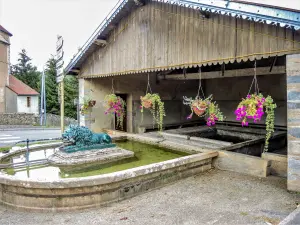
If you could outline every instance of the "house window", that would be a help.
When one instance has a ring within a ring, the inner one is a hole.
[[[31,97],[27,97],[27,107],[31,107]]]

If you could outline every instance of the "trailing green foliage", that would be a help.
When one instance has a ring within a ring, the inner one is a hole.
[[[236,116],[236,120],[241,121],[242,121],[242,126],[248,126],[248,119],[253,119],[254,123],[256,123],[261,120],[262,116],[266,113],[266,134],[264,151],[268,151],[269,141],[274,131],[275,121],[275,115],[274,111],[277,106],[276,105],[273,100],[271,96],[269,96],[266,98],[261,94],[251,94],[253,95],[248,95],[247,98],[243,99],[242,100],[238,106],[237,110],[235,112]]]
[[[93,101],[91,97],[87,96],[83,97],[83,104],[81,106],[80,111],[81,115],[85,115],[89,113],[91,108],[96,104],[93,104],[97,102],[95,101]]]
[[[163,127],[163,120],[164,116],[166,116],[164,107],[164,103],[161,100],[160,96],[157,94],[153,94],[147,93],[144,97],[140,97],[141,101],[141,112],[143,113],[144,108],[149,109],[151,113],[153,116],[153,126],[156,122],[157,123],[159,132],[160,131],[162,131]]]
[[[211,94],[208,98],[204,99],[201,99],[198,95],[195,99],[191,98],[183,97],[183,104],[186,105],[190,106],[191,110],[191,114],[187,117],[187,119],[191,119],[194,113],[198,116],[201,117],[207,117],[206,121],[208,126],[212,126],[215,125],[216,121],[223,121],[224,117],[217,104],[215,104],[217,103],[212,101],[213,99]]]
[[[110,95],[106,95],[104,101],[104,106],[106,109],[105,114],[111,114],[115,115],[117,119],[116,124],[116,126],[123,130],[123,122],[125,117],[126,111],[126,104],[124,100],[120,97],[115,95],[116,94],[108,94]]]

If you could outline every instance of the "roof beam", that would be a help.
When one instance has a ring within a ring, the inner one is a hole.
[[[293,26],[296,30],[300,28],[300,22],[299,13],[282,9],[264,6],[257,5],[249,3],[247,4],[239,2],[228,1],[220,0],[178,0],[173,4],[182,5],[196,9],[199,9],[203,11],[209,11],[214,13],[229,14],[246,19],[246,18],[256,21],[254,22],[260,21],[264,21],[268,24],[271,24],[273,22],[278,24],[283,27],[287,26],[289,27]],[[168,3],[170,0],[151,0],[156,1]]]
[[[78,69],[73,69],[69,71],[79,74],[77,73],[80,73],[80,70]]]
[[[103,47],[107,45],[107,41],[102,39],[96,39],[94,42],[94,44],[99,45],[97,46]]]
[[[201,78],[204,79],[224,78],[229,77],[237,77],[250,76],[254,76],[254,69],[252,68],[248,68],[246,69],[226,70],[224,72],[220,71],[204,72],[201,73]],[[199,73],[186,73],[185,76],[182,74],[177,74],[159,75],[158,78],[160,80],[198,80],[199,78]],[[270,67],[263,67],[257,68],[257,75],[266,75],[285,74],[286,70],[285,66],[275,66],[277,67],[273,67],[272,71],[270,73]]]
[[[145,5],[145,2],[142,0],[134,0],[134,1],[137,6],[141,6]]]

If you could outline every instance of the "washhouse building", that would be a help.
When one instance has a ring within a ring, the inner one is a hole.
[[[105,115],[105,108],[102,104],[106,95],[113,93],[126,101],[126,115],[121,129],[126,132],[141,133],[153,130],[153,119],[151,113],[145,110],[142,117],[140,97],[148,92],[158,93],[165,105],[164,130],[200,126],[206,127],[205,118],[194,116],[187,121],[187,117],[191,112],[191,108],[183,103],[183,96],[195,98],[199,90],[202,98],[212,95],[226,119],[216,124],[236,134],[251,128],[257,133],[265,133],[265,117],[256,123],[250,121],[248,128],[242,127],[241,122],[236,120],[235,111],[241,99],[255,92],[272,97],[277,106],[275,110],[275,128],[276,140],[270,139],[270,150],[280,150],[288,158],[287,175],[289,190],[300,191],[300,11],[242,1],[204,0],[179,0],[175,1],[157,0],[123,0],[118,3],[68,65],[66,69],[68,74],[77,75],[79,79],[79,92],[81,98],[87,97],[97,102],[88,113],[81,115],[80,123],[91,128],[95,133],[105,129],[118,129],[115,116]],[[256,138],[253,144],[259,143]]]

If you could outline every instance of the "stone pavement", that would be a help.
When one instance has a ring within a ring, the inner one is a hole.
[[[115,224],[150,225],[156,224],[163,225],[192,225],[207,224],[232,225],[255,224],[277,224],[292,212],[300,201],[300,195],[296,193],[290,193],[286,191],[286,180],[278,177],[258,178],[231,172],[215,170],[211,170],[200,175],[181,180],[171,185],[146,193],[140,195],[130,199],[110,204],[100,208],[74,212],[54,213],[39,213],[23,212],[12,210],[0,205],[0,225],[41,225],[64,224],[69,225],[90,224],[111,225]]]

